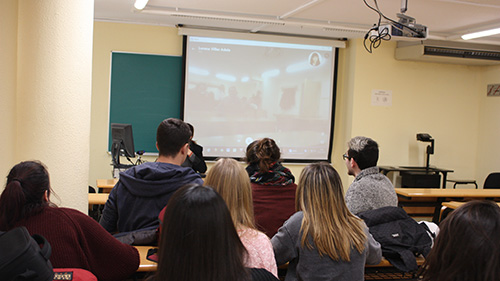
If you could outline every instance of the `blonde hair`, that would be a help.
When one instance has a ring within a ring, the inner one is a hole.
[[[255,228],[253,212],[252,193],[249,177],[243,166],[240,165],[236,160],[229,158],[220,158],[209,171],[205,180],[205,185],[210,186],[219,193],[226,203],[231,214],[232,219],[237,229],[244,227]]]
[[[367,238],[363,228],[362,220],[356,217],[348,210],[344,200],[340,178],[336,170],[329,163],[323,162],[311,164],[305,167],[301,174],[296,193],[296,209],[303,212],[304,216],[301,227],[302,236],[301,241],[302,247],[313,248],[309,239],[311,238],[321,256],[327,255],[337,262],[339,260],[350,261],[350,253],[353,246],[360,253],[364,252],[365,244]]]

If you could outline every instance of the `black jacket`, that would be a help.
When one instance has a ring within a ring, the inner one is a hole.
[[[363,219],[369,228],[370,232],[377,241],[381,244],[382,254],[390,263],[398,269],[405,272],[414,271],[418,269],[415,256],[421,254],[425,257],[430,252],[432,241],[425,227],[418,223],[412,218],[411,218],[401,207],[385,207],[360,213],[359,217]]]
[[[186,158],[185,162],[180,166],[185,167],[190,167],[196,172],[201,173],[205,173],[207,170],[207,166],[204,160],[203,153],[203,147],[191,141],[189,145],[190,150],[194,153],[191,156]]]

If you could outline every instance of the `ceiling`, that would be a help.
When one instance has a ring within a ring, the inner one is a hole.
[[[95,20],[104,21],[172,26],[183,25],[189,27],[203,26],[219,29],[233,29],[238,31],[264,33],[272,33],[331,38],[363,38],[369,29],[378,22],[378,14],[364,4],[364,0],[254,0],[250,1],[230,0],[150,0],[145,9],[140,12],[133,7],[135,0],[95,0]],[[414,17],[417,23],[428,27],[428,39],[455,41],[464,41],[459,37],[465,33],[500,27],[500,0],[408,0],[406,15]],[[386,17],[398,21],[396,14],[400,12],[402,0],[378,0],[378,8]],[[500,35],[467,41],[473,43],[500,45]],[[375,7],[375,0],[365,0],[370,6]]]

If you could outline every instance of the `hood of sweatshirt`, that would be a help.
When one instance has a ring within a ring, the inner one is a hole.
[[[171,193],[186,184],[193,183],[203,184],[202,178],[189,167],[183,167],[173,164],[158,162],[149,162],[133,167],[121,173],[120,174],[120,183],[133,195],[139,197],[156,197],[167,193]]]

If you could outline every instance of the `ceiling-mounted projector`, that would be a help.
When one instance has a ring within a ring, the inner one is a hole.
[[[426,26],[419,24],[417,24],[415,18],[402,14],[398,13],[397,16],[400,20],[397,22],[393,22],[381,24],[378,29],[379,35],[386,34],[390,34],[393,39],[398,40],[423,40],[427,39],[428,34],[428,30]]]

